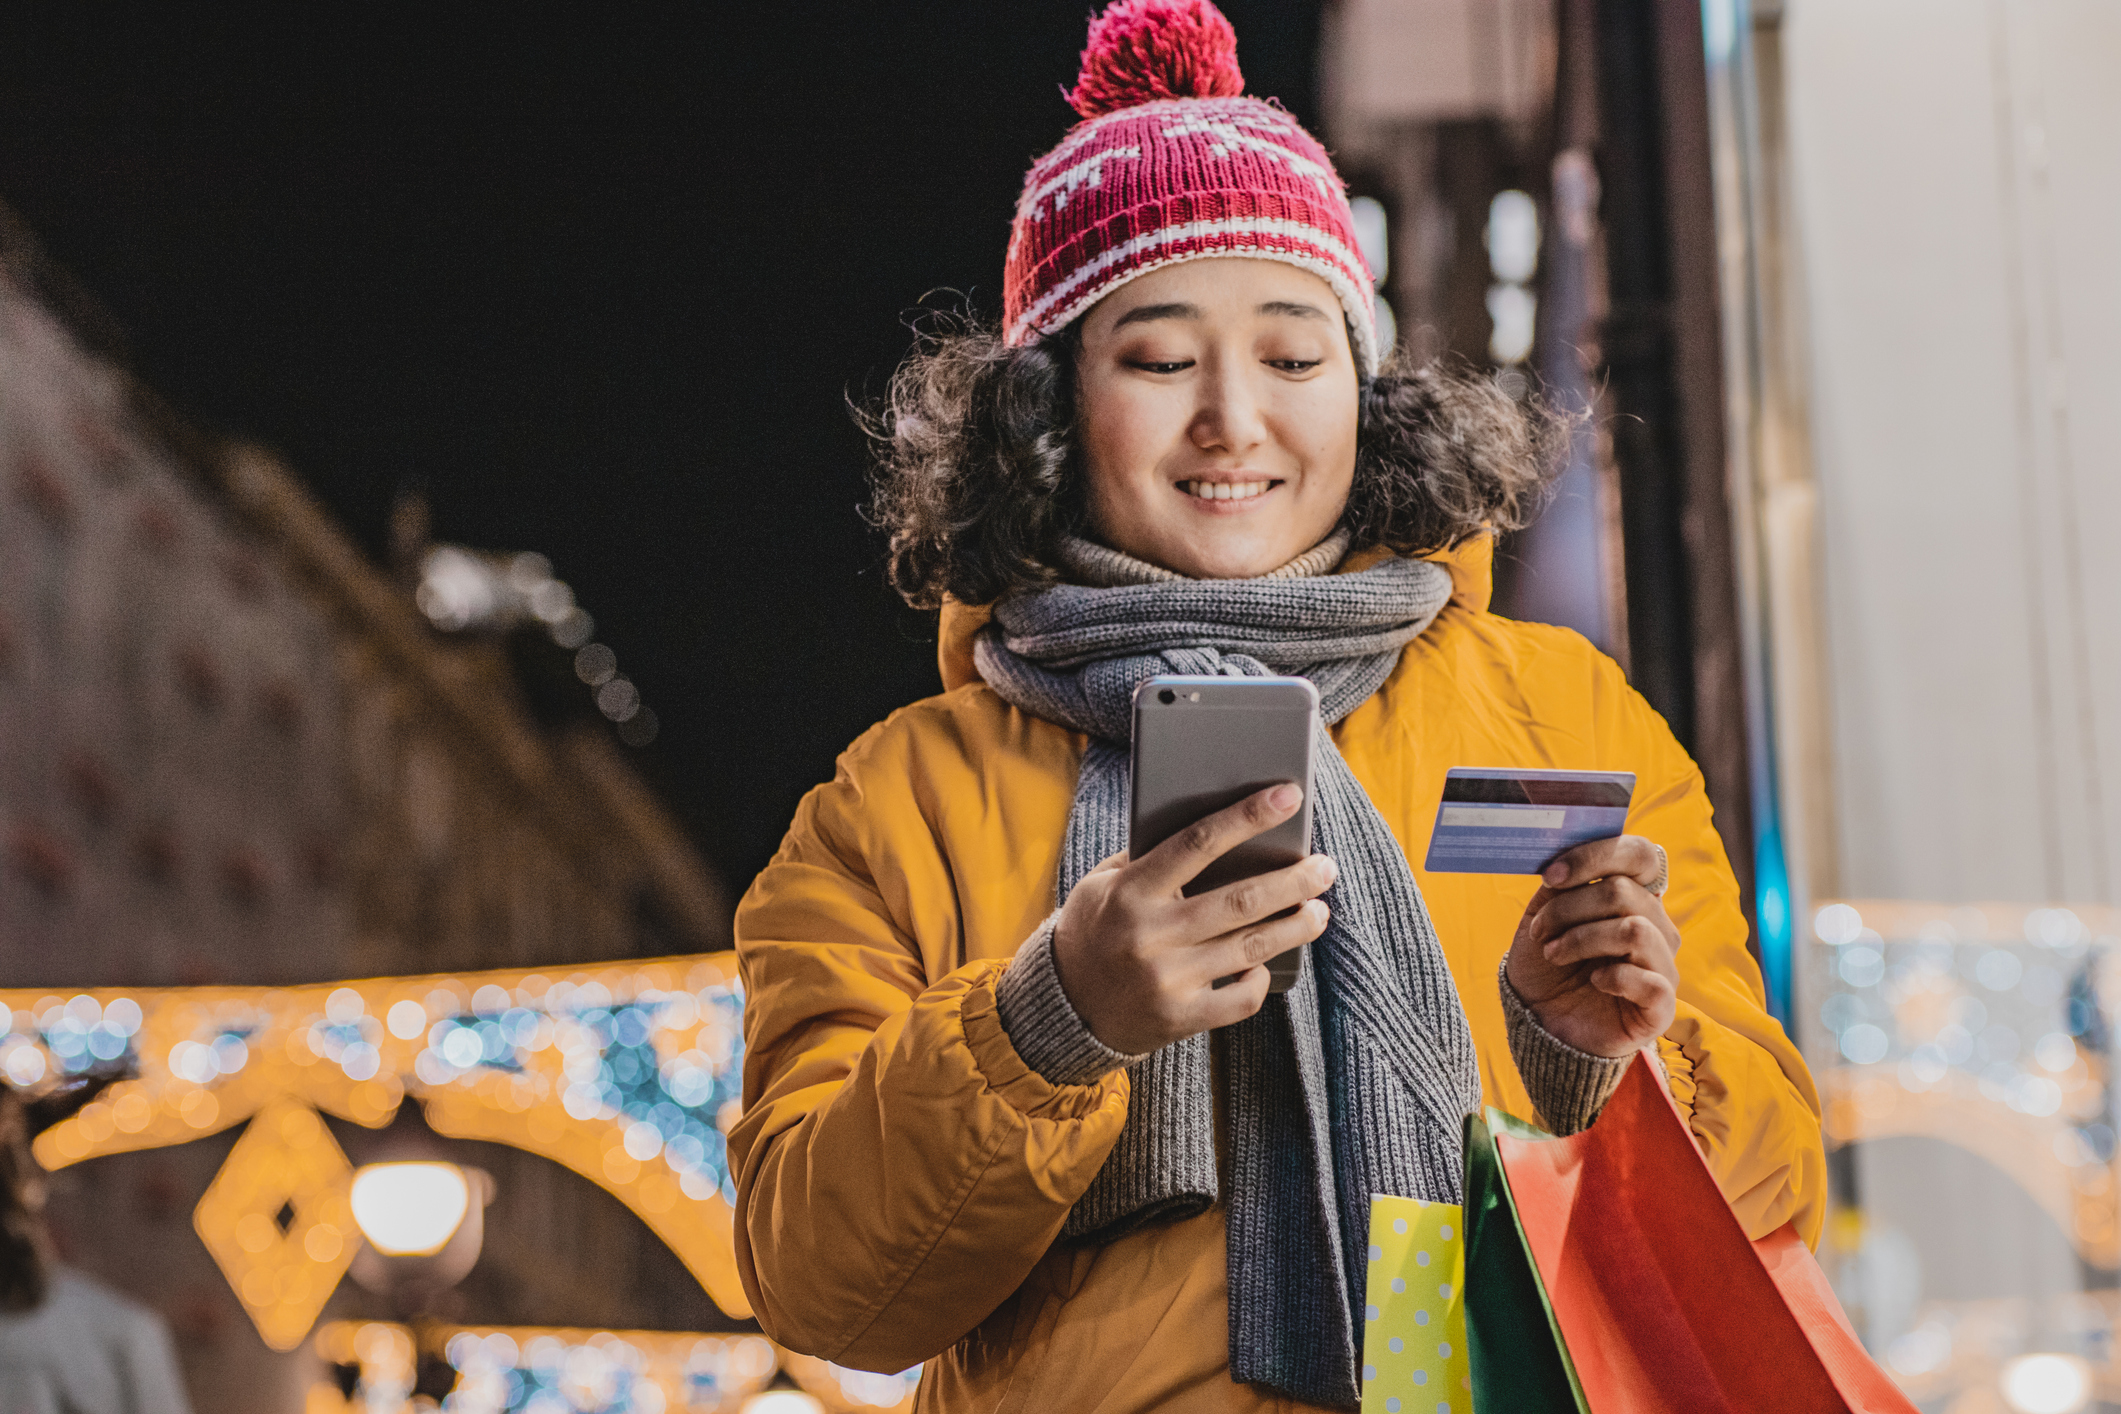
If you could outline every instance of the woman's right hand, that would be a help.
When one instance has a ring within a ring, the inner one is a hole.
[[[1234,847],[1291,817],[1302,802],[1298,786],[1285,784],[1265,789],[1184,829],[1139,859],[1114,854],[1085,875],[1067,896],[1053,939],[1054,957],[1063,989],[1083,1021],[1103,1045],[1127,1054],[1144,1054],[1197,1033],[1235,1023],[1257,1012],[1267,994],[1269,959],[1320,937],[1328,923],[1329,909],[1320,897],[1338,877],[1335,862],[1323,854],[1189,898],[1181,891],[1206,867]]]

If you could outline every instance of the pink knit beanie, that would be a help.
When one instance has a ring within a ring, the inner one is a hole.
[[[1136,276],[1186,260],[1235,256],[1280,260],[1312,272],[1328,282],[1347,312],[1359,365],[1374,375],[1381,360],[1372,305],[1373,278],[1357,246],[1345,189],[1324,148],[1278,105],[1243,95],[1234,31],[1210,0],[1117,0],[1091,23],[1081,73],[1068,101],[1085,120],[1030,169],[1013,223],[1004,276],[1004,337],[1013,346],[1065,328],[1093,304]]]

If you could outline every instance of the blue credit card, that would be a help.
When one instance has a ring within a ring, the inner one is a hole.
[[[1538,874],[1558,855],[1581,844],[1622,835],[1635,782],[1634,773],[1463,767],[1450,769],[1425,865],[1427,872]]]

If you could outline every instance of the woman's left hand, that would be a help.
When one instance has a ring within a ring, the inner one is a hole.
[[[1550,863],[1522,918],[1507,961],[1507,979],[1550,1034],[1581,1051],[1617,1059],[1650,1046],[1673,1022],[1676,1004],[1678,932],[1653,889],[1661,887],[1667,864],[1659,847],[1640,836],[1623,836],[1579,845]]]

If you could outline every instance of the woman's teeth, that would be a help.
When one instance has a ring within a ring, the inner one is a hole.
[[[1273,482],[1265,480],[1239,483],[1199,481],[1183,481],[1178,484],[1180,489],[1187,494],[1202,499],[1233,500],[1247,500],[1268,492]]]

